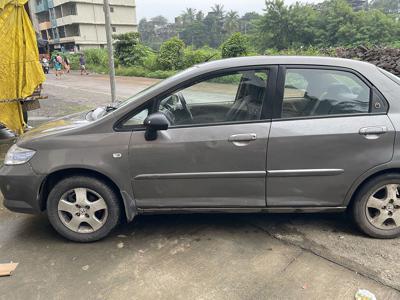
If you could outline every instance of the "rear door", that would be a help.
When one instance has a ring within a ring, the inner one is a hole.
[[[288,66],[280,68],[279,80],[280,94],[275,104],[268,149],[267,166],[267,206],[272,207],[322,206],[341,206],[351,185],[359,176],[371,168],[391,160],[395,135],[393,127],[387,115],[387,104],[379,92],[359,74],[350,70],[321,67]]]

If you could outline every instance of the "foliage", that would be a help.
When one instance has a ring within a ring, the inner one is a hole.
[[[221,58],[220,52],[217,50],[209,47],[205,47],[198,49],[194,49],[191,47],[187,47],[184,51],[184,68],[188,68],[194,65]]]
[[[104,67],[108,67],[108,55],[106,49],[88,49],[84,51],[84,54],[86,59],[86,63],[89,65],[95,65]]]
[[[238,31],[239,29],[239,14],[235,11],[231,10],[226,14],[224,22],[224,28],[227,34],[233,34],[233,33]]]
[[[115,57],[119,64],[123,66],[127,66],[142,65],[145,58],[151,53],[151,49],[144,45],[140,41],[140,33],[135,32],[122,33],[124,34],[113,35],[114,43],[114,49]]]
[[[161,16],[157,16],[149,20],[145,19],[141,19],[139,23],[139,30],[143,43],[148,46],[155,50],[159,50],[160,47],[163,42],[177,35],[178,33],[176,26],[173,24],[169,24],[167,19]]]
[[[183,68],[184,62],[183,56],[184,52],[185,44],[183,41],[176,37],[168,40],[162,44],[158,55],[157,62],[158,65],[161,70],[178,70]]]
[[[163,42],[175,36],[179,36],[184,41],[186,45],[190,45],[195,48],[201,48],[205,46],[209,46],[217,49],[230,35],[236,32],[241,32],[245,34],[251,34],[255,32],[256,26],[256,22],[261,16],[254,12],[247,13],[242,17],[235,11],[230,11],[226,12],[223,5],[216,4],[207,13],[191,8],[185,9],[180,15],[175,18],[175,22],[169,24],[165,19],[160,23],[160,17],[153,18],[149,20],[145,19],[140,20],[139,25],[139,31],[141,34],[143,43],[153,49],[158,50]]]
[[[265,50],[264,55],[274,55],[279,56],[277,55],[297,56],[334,56],[336,55],[335,50],[335,48],[320,49],[321,48],[311,47],[306,48],[302,47],[300,48],[293,48],[282,50],[278,50],[274,48],[268,49]]]
[[[222,58],[261,54],[268,55],[324,55],[335,56],[335,47],[353,47],[359,45],[371,46],[376,45],[400,47],[400,29],[398,0],[372,0],[370,9],[354,10],[349,4],[351,0],[326,0],[317,4],[305,4],[298,2],[286,6],[283,0],[266,0],[265,9],[263,15],[251,11],[240,17],[236,11],[226,11],[222,5],[216,5],[205,13],[189,7],[171,23],[161,15],[148,20],[143,18],[139,24],[139,33],[127,33],[114,36],[115,42],[116,71],[118,75],[164,78],[176,73],[176,71],[204,62]],[[84,51],[88,67],[92,72],[108,73],[108,61],[106,49],[91,49]],[[67,54],[73,69],[79,68],[79,55]]]
[[[249,51],[249,46],[247,37],[238,32],[232,35],[227,41],[223,43],[222,48],[222,58],[237,57],[244,56],[248,55]]]
[[[157,54],[150,52],[143,60],[143,67],[151,71],[155,71],[158,69],[157,58]]]
[[[363,44],[384,44],[389,43],[400,38],[400,25],[392,17],[377,10],[367,10],[353,11],[346,0],[328,0],[318,4],[318,8],[314,5],[296,3],[287,7],[282,0],[268,0],[266,3],[266,12],[259,23],[258,32],[258,36],[261,37],[258,46],[259,50],[264,50],[270,48],[282,49],[314,46],[321,47],[347,46]]]
[[[80,67],[79,60],[80,55],[74,53],[72,54],[69,53],[65,55],[66,59],[67,57],[70,63],[71,69],[77,70]]]
[[[373,0],[371,3],[371,7],[375,9],[378,9],[386,13],[394,14],[400,12],[399,1],[397,0]]]

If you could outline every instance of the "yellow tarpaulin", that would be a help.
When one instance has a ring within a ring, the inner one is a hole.
[[[19,134],[23,132],[24,123],[23,119],[21,106],[19,102],[7,103],[3,101],[14,99],[22,99],[32,95],[36,87],[45,81],[45,77],[40,64],[36,38],[30,19],[24,7],[28,0],[0,0],[0,123],[2,123],[8,128]]]

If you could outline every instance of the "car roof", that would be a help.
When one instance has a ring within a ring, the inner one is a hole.
[[[364,73],[367,70],[372,70],[376,71],[376,67],[372,64],[365,62],[355,60],[331,57],[311,56],[251,56],[249,57],[242,57],[225,59],[204,63],[196,66],[199,72],[222,68],[229,68],[249,66],[268,65],[313,65],[326,66],[350,68]]]

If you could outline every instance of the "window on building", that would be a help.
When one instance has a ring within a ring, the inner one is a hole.
[[[112,32],[116,32],[116,27],[112,27]]]
[[[50,18],[49,20],[49,12],[47,11],[40,13],[37,14],[38,22],[41,23],[45,22],[49,22]]]
[[[114,7],[110,6],[110,12],[113,13],[114,11]]]
[[[42,30],[41,32],[41,36],[43,40],[47,40],[48,39],[47,32],[46,30]]]
[[[59,37],[61,38],[65,38],[66,36],[65,28],[66,27],[62,26],[58,28],[59,33]]]
[[[55,13],[54,8],[50,8],[52,9],[49,9],[49,15],[50,19],[54,19],[55,17]]]
[[[80,36],[79,24],[74,24],[72,25],[66,25],[65,27],[65,31],[66,37]]]
[[[62,10],[61,6],[57,6],[56,8],[55,6],[55,15],[57,19],[60,18],[62,18],[63,17]]]
[[[54,39],[53,29],[49,29],[48,32],[47,30],[48,36],[50,40]]]
[[[62,8],[63,16],[76,15],[77,15],[76,3],[73,3],[69,2],[71,3],[67,3],[63,5],[62,4]]]

